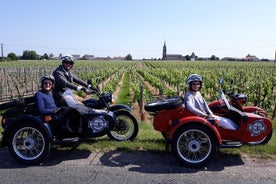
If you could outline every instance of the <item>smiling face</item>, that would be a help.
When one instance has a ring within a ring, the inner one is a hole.
[[[193,82],[192,81],[190,85],[191,85],[192,92],[193,91],[199,91],[201,87],[201,82],[197,81]]]
[[[52,80],[44,79],[46,80],[43,80],[42,84],[42,88],[43,90],[48,92],[52,90],[53,88],[53,84]]]
[[[62,67],[67,71],[68,71],[73,68],[74,62],[72,61],[62,61]]]

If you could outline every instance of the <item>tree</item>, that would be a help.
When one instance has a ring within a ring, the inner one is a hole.
[[[187,55],[183,58],[186,58],[184,59],[188,61],[191,60],[191,57],[188,55]]]
[[[45,54],[39,58],[42,60],[47,59],[45,60],[49,59],[49,57],[47,53],[43,53]]]
[[[12,52],[7,55],[7,60],[13,61],[18,60],[18,58],[15,53],[12,53]]]
[[[214,55],[212,55],[210,59],[211,60],[219,60],[219,57],[217,57]]]
[[[39,59],[39,57],[37,53],[35,52],[37,51],[32,51],[26,50],[23,52],[22,59],[27,60],[34,60]]]
[[[132,60],[132,57],[129,53],[125,58],[125,60]]]
[[[54,54],[52,53],[49,54],[49,59],[53,59],[54,58]]]

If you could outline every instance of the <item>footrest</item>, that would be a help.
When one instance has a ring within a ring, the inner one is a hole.
[[[54,144],[59,145],[70,145],[75,144],[79,142],[80,142],[80,138],[78,137],[74,137],[72,138],[65,138],[60,140],[56,140],[52,143]]]
[[[237,148],[242,146],[244,144],[242,142],[238,141],[223,141],[221,145],[219,146],[222,148]]]

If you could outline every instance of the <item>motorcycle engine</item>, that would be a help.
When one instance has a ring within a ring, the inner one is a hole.
[[[109,122],[104,119],[104,116],[99,116],[92,119],[93,120],[88,121],[88,127],[92,129],[93,133],[97,133],[103,131],[104,129],[109,127]]]

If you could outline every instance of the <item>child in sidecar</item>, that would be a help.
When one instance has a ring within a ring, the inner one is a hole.
[[[185,96],[185,107],[195,114],[201,117],[206,118],[214,118],[218,120],[218,126],[223,128],[225,129],[236,130],[238,129],[238,125],[229,119],[224,117],[216,116],[213,113],[209,108],[208,105],[205,100],[201,95],[200,90],[202,86],[202,78],[200,75],[196,74],[191,74],[187,79],[187,83],[188,91]]]

